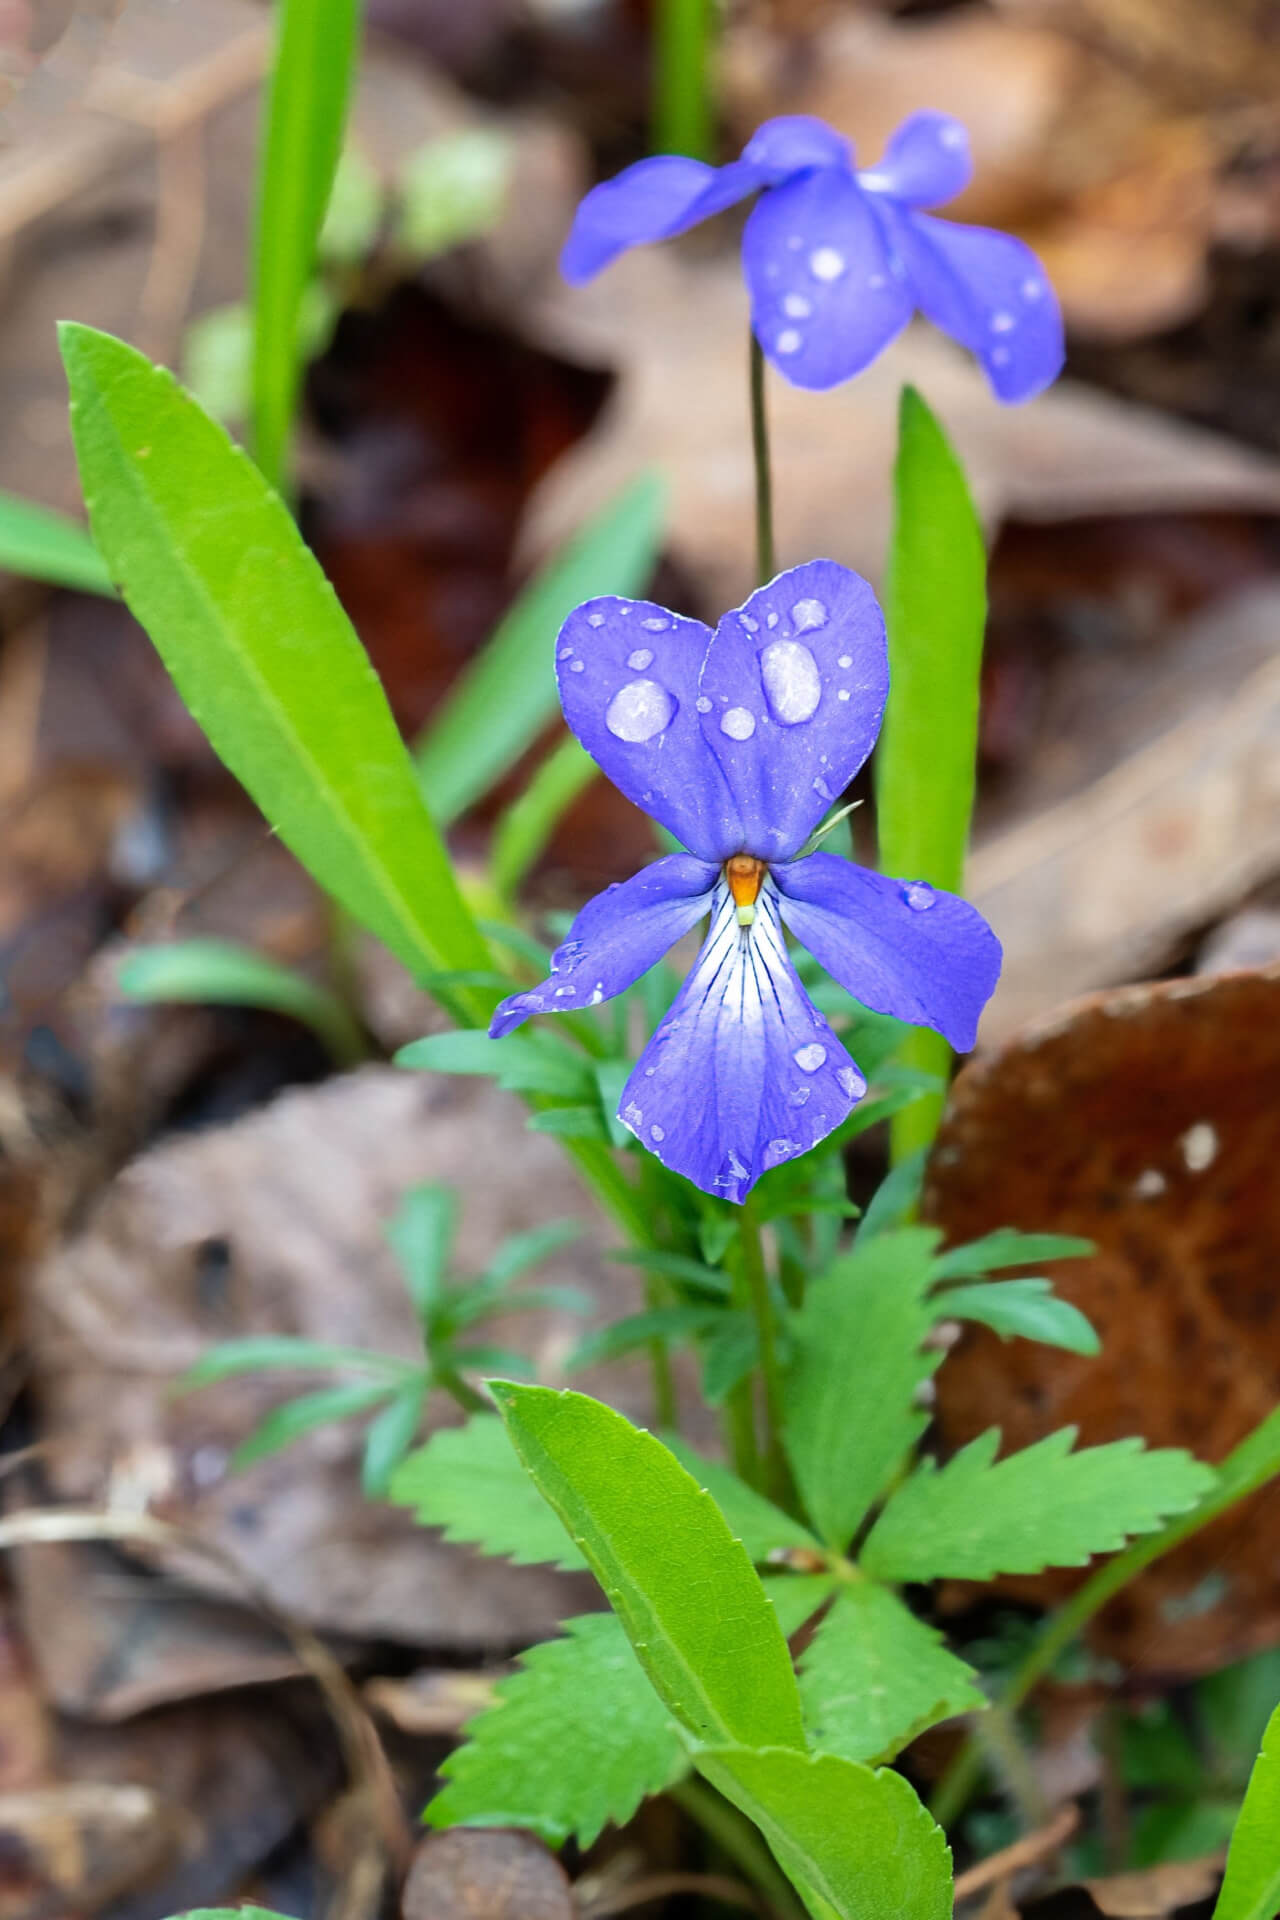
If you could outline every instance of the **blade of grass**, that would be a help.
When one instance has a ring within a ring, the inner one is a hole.
[[[111,577],[89,534],[73,520],[9,493],[0,492],[0,568],[37,581],[107,596],[115,596]]]
[[[338,1065],[351,1065],[367,1057],[370,1051],[353,1016],[333,994],[293,970],[236,943],[213,938],[194,938],[168,945],[142,949],[130,954],[117,969],[116,985],[125,999],[139,1003],[176,1002],[246,1006],[284,1013],[304,1023],[316,1034]]]
[[[535,771],[521,796],[502,814],[496,824],[491,852],[491,876],[495,887],[506,899],[514,895],[526,874],[547,846],[561,818],[575,799],[598,775],[598,769],[574,737],[566,735]]]

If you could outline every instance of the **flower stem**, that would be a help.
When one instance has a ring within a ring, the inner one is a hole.
[[[713,0],[658,0],[654,30],[653,63],[654,68],[653,143],[655,153],[676,153],[703,160],[712,158],[713,122],[710,70],[714,23]]]
[[[776,568],[773,518],[772,478],[766,400],[764,355],[753,330],[750,335],[749,360],[750,407],[755,484],[757,583],[763,585],[773,578]]]
[[[669,1789],[669,1797],[693,1819],[745,1877],[765,1898],[775,1913],[799,1920],[803,1910],[795,1893],[776,1865],[769,1850],[750,1823],[727,1802],[701,1781],[688,1779]]]
[[[766,1435],[763,1465],[766,1492],[775,1500],[787,1499],[788,1473],[780,1441],[783,1407],[783,1387],[777,1351],[774,1305],[770,1292],[759,1223],[749,1200],[742,1209],[739,1238],[742,1266],[757,1331],[765,1405]]]

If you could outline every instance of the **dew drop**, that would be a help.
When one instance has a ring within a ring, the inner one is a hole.
[[[827,1057],[826,1047],[813,1041],[801,1047],[794,1052],[792,1057],[796,1065],[805,1073],[814,1073],[823,1065]]]
[[[712,701],[707,696],[700,696],[695,700],[695,705],[698,712],[705,714],[712,710]]]
[[[646,630],[654,632],[665,632],[671,624],[668,618],[655,616],[645,618],[641,623]]]
[[[557,658],[562,661],[573,657],[574,648],[566,646],[558,650]]]
[[[803,236],[796,234],[788,235],[787,244],[788,248],[792,251],[798,251],[802,248],[804,243]]]
[[[652,650],[643,647],[631,653],[627,659],[627,664],[630,669],[638,672],[642,672],[651,665],[654,657]]]
[[[1044,292],[1044,282],[1033,275],[1022,282],[1020,290],[1023,299],[1029,302],[1034,302],[1040,299]]]
[[[670,723],[676,711],[676,703],[668,691],[653,680],[638,680],[627,684],[615,694],[606,712],[606,725],[614,736],[628,743],[646,742],[662,732]]]
[[[766,626],[771,630],[775,628],[778,624],[778,613],[770,611],[766,617]]]
[[[965,148],[967,137],[963,128],[955,123],[948,123],[939,130],[938,136],[939,144],[948,149],[957,150]]]
[[[1006,310],[1000,310],[993,314],[990,321],[991,331],[998,333],[1006,333],[1012,331],[1016,325],[1016,319],[1014,315]]]
[[[837,696],[839,701],[844,702],[848,702],[851,697],[849,689],[840,689]]]
[[[665,1136],[665,1131],[659,1124],[655,1123],[649,1127],[650,1137],[656,1142],[660,1142],[664,1140]]]
[[[585,671],[585,662],[579,659],[575,659],[570,664],[569,671],[573,673],[580,673]]]
[[[790,355],[798,352],[802,344],[802,337],[799,331],[793,328],[783,330],[778,336],[775,344],[777,352],[784,355]]]
[[[856,1099],[865,1089],[865,1085],[856,1069],[852,1067],[844,1067],[837,1070],[837,1080],[842,1090],[847,1094],[850,1099]]]
[[[811,1095],[812,1089],[806,1085],[800,1085],[793,1089],[788,1096],[789,1104],[797,1108],[802,1107],[807,1103]]]
[[[844,256],[834,248],[827,246],[816,248],[809,258],[809,269],[817,279],[826,282],[836,281],[847,269],[847,263]]]
[[[791,615],[796,630],[801,631],[822,628],[827,622],[827,610],[825,604],[818,600],[809,598],[801,600],[792,606]]]
[[[852,665],[852,656],[848,654],[844,654],[838,657],[838,664],[841,669],[849,669]]]
[[[603,626],[605,622],[605,615],[598,611],[587,614],[587,624],[593,628],[597,629]]]
[[[904,884],[901,890],[901,896],[907,906],[915,912],[923,912],[933,908],[938,897],[932,886],[922,880]]]
[[[813,311],[812,303],[806,296],[796,293],[788,293],[782,301],[783,310],[788,317],[794,319],[804,319],[810,317]]]
[[[593,990],[587,1002],[587,1006],[595,1006],[601,1004],[604,998],[602,985],[598,985]]]
[[[764,1151],[765,1166],[774,1166],[800,1150],[800,1144],[784,1137],[769,1140]]]
[[[805,722],[813,716],[820,702],[822,686],[817,663],[810,649],[800,641],[780,639],[769,643],[760,655],[761,672],[770,708],[779,722],[789,725]]]
[[[759,628],[759,622],[751,616],[743,612],[739,614],[740,623],[745,630],[751,633],[757,632]]]
[[[754,734],[756,723],[755,718],[749,710],[743,707],[731,707],[723,714],[720,721],[721,731],[729,737],[738,741],[745,741]]]
[[[635,1102],[630,1102],[623,1111],[622,1120],[632,1127],[638,1127],[643,1121],[642,1111]]]
[[[830,802],[833,797],[830,789],[824,780],[816,777],[812,782],[812,789],[825,801]]]

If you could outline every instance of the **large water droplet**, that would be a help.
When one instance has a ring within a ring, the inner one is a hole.
[[[641,623],[646,630],[654,632],[663,632],[667,630],[671,623],[669,619],[665,617],[652,616],[644,619]]]
[[[866,1090],[866,1084],[859,1072],[854,1067],[844,1067],[837,1070],[837,1079],[840,1086],[851,1100],[859,1098]]]
[[[789,1104],[795,1107],[803,1107],[808,1101],[811,1096],[812,1089],[805,1084],[792,1089],[788,1096]]]
[[[796,631],[814,630],[825,626],[827,619],[827,610],[825,604],[818,600],[809,598],[802,600],[794,604],[791,610],[791,616]]]
[[[670,723],[676,711],[676,702],[668,691],[653,680],[637,680],[622,687],[611,701],[606,713],[606,726],[618,739],[631,743],[646,742],[662,732]]]
[[[631,653],[627,659],[627,666],[635,672],[642,672],[652,664],[654,657],[652,649],[642,648]]]
[[[814,276],[821,281],[830,282],[835,281],[846,271],[847,265],[845,257],[833,247],[825,246],[816,249],[809,257],[809,267]]]
[[[731,707],[722,715],[720,723],[721,731],[729,737],[738,741],[745,741],[754,734],[756,723],[754,717],[748,709],[741,707]]]
[[[760,656],[763,681],[771,709],[778,720],[784,724],[796,724],[809,720],[817,709],[822,691],[821,679],[814,655],[803,643],[793,640],[776,640],[767,645]]]
[[[827,1049],[817,1042],[811,1042],[797,1049],[792,1056],[795,1063],[805,1073],[814,1073],[823,1065],[827,1057]]]
[[[852,656],[848,654],[843,654],[838,657],[838,666],[843,669],[849,669],[852,665]]]
[[[911,910],[918,912],[927,911],[935,905],[937,898],[936,892],[931,885],[921,880],[904,884],[901,891],[903,900]]]

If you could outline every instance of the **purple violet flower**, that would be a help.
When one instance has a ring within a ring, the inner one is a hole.
[[[922,210],[953,198],[969,181],[972,169],[967,131],[951,116],[929,111],[912,114],[896,129],[878,166],[856,172],[852,144],[822,121],[806,115],[775,118],[760,126],[738,160],[718,169],[677,155],[641,161],[589,191],[579,206],[560,262],[566,280],[581,285],[631,246],[672,237],[758,191],[743,234],[743,263],[755,333],[768,360],[795,386],[825,390],[861,372],[899,334],[916,309],[978,358],[997,398],[1010,404],[1028,399],[1054,380],[1063,362],[1062,322],[1057,302],[1038,258],[1021,241],[1004,232],[932,218]]]
[[[817,560],[783,573],[710,629],[651,603],[608,597],[587,602],[568,616],[557,643],[557,672],[565,720],[617,788],[674,834],[689,851],[661,859],[587,903],[552,958],[549,980],[500,1004],[489,1031],[499,1039],[534,1014],[589,1007],[624,992],[710,911],[706,940],[669,1012],[648,1043],[622,1093],[618,1117],[655,1156],[707,1192],[741,1203],[764,1171],[809,1151],[840,1123],[867,1090],[864,1077],[799,980],[783,939],[784,923],[835,980],[871,1009],[938,1029],[960,1052],[969,1049],[1000,969],[1001,945],[971,904],[921,882],[900,883],[825,852],[800,853],[818,822],[867,758],[879,730],[889,684],[884,620],[868,582],[831,560]]]

